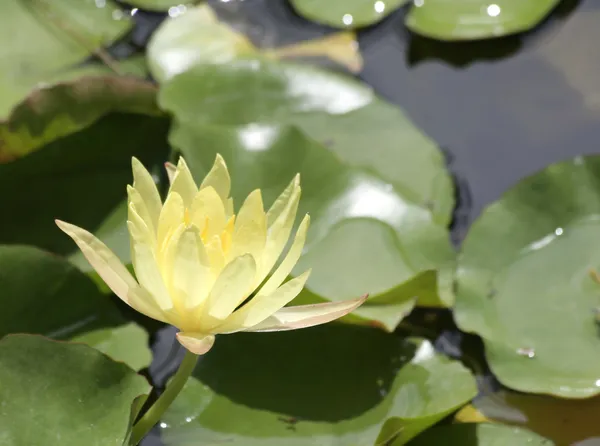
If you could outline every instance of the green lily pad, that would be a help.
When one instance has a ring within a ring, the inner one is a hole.
[[[100,76],[91,76],[79,77],[79,75],[94,72],[99,67],[90,67],[85,71],[85,67],[80,70],[76,79],[35,90],[22,102],[13,109],[7,121],[0,123],[0,159],[6,162],[25,155],[55,140],[87,127],[110,112],[136,113],[154,115],[161,115],[155,101],[157,88],[151,83],[134,77]]]
[[[0,443],[4,446],[19,446],[40,444],[40,440],[46,446],[104,446],[111,445],[120,446],[126,444],[132,419],[140,406],[139,401],[151,390],[147,381],[124,364],[112,361],[101,353],[85,345],[53,341],[40,336],[24,335],[11,335],[0,340],[0,400],[2,404],[0,410]]]
[[[170,15],[173,16],[185,15],[190,5],[199,1],[200,0],[184,0],[186,1],[178,0],[129,0],[127,4],[151,11],[169,11]]]
[[[64,259],[30,246],[0,246],[0,287],[3,291],[0,300],[3,309],[0,313],[0,337],[13,333],[31,333],[40,334],[56,339],[83,342],[97,349],[137,370],[147,367],[151,361],[148,336],[145,330],[133,323],[127,323],[107,296],[101,293],[90,279]]]
[[[600,240],[596,235],[600,227],[600,157],[590,156],[555,164],[524,180],[510,190],[499,200],[487,208],[473,225],[464,243],[458,266],[455,317],[457,323],[464,331],[476,333],[484,339],[488,363],[500,381],[507,386],[524,392],[545,393],[570,398],[586,398],[600,393],[600,358],[597,354],[600,344],[595,312],[600,304],[600,286],[594,272],[600,270]]]
[[[131,157],[136,156],[147,166],[157,165],[165,159],[168,148],[166,137],[169,123],[166,118],[137,115],[111,113],[85,129],[54,141],[26,156],[6,164],[0,164],[0,190],[5,191],[0,197],[0,207],[9,218],[0,219],[0,243],[11,244],[31,244],[59,254],[69,254],[77,250],[73,242],[56,227],[54,219],[58,218],[93,231],[99,228],[104,221],[126,198],[126,185],[131,182]],[[123,233],[126,237],[114,242],[129,245],[127,234]]]
[[[429,37],[442,40],[470,40],[496,37],[526,31],[541,22],[561,0],[541,0],[530,2],[518,0],[496,0],[492,1],[484,0],[415,0],[415,4],[407,16],[406,21],[408,28],[417,33]]]
[[[252,446],[297,446],[312,445],[365,446],[384,443],[400,432],[408,440],[469,400],[477,393],[474,378],[461,364],[436,354],[428,341],[404,340],[372,328],[334,323],[309,329],[268,334],[240,333],[219,338],[214,347],[201,361],[182,392],[164,416],[162,440],[169,446],[213,445],[222,444]]]
[[[51,78],[56,78],[60,72],[84,60],[102,47],[115,41],[131,29],[132,23],[128,16],[123,13],[112,0],[92,1],[68,0],[3,0],[0,5],[0,41],[11,43],[3,46],[0,52],[0,118],[6,117],[13,106],[26,97],[29,91],[37,85]]]
[[[446,446],[499,446],[516,445],[547,446],[554,445],[551,441],[524,429],[506,426],[489,424],[481,424],[469,423],[436,427],[422,434],[416,439],[408,444],[411,446],[429,446],[442,444]],[[393,443],[392,446],[399,446],[404,443]]]
[[[434,143],[413,126],[399,110],[375,97],[370,89],[345,77],[319,70],[256,60],[237,60],[226,65],[196,66],[165,84],[159,96],[159,103],[174,114],[177,121],[169,137],[172,145],[184,154],[198,180],[206,174],[218,150],[228,162],[234,181],[233,195],[238,204],[253,188],[262,188],[266,203],[271,203],[297,172],[301,172],[304,194],[301,203],[302,211],[311,213],[312,223],[306,250],[297,271],[310,266],[313,270],[307,289],[315,296],[331,300],[345,299],[367,293],[375,296],[366,305],[376,304],[380,297],[388,303],[394,295],[394,303],[403,306],[394,312],[380,307],[382,315],[392,315],[392,319],[375,318],[392,330],[406,310],[406,302],[418,296],[421,305],[451,305],[453,297],[446,286],[437,287],[434,275],[427,286],[420,282],[422,297],[409,287],[403,293],[401,288],[428,271],[452,266],[454,257],[446,229],[453,203],[452,184],[441,154]],[[366,141],[372,152],[368,156],[364,149]]]
[[[301,15],[310,20],[335,27],[344,28],[358,28],[374,24],[382,20],[401,6],[405,4],[409,0],[330,0],[326,2],[319,0],[291,0],[291,3],[296,11]]]

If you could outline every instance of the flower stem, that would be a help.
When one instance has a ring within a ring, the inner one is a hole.
[[[136,446],[159,421],[164,413],[172,403],[180,392],[194,369],[198,360],[198,356],[186,350],[186,354],[181,363],[179,368],[164,391],[157,400],[140,419],[133,427],[130,444]]]

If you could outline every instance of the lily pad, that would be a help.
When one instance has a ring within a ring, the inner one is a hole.
[[[549,440],[527,430],[513,427],[489,424],[477,424],[472,423],[465,424],[442,426],[434,428],[424,433],[413,441],[409,443],[409,446],[428,446],[442,444],[446,446],[496,446],[519,445],[542,446],[549,446],[554,444]],[[393,443],[392,446],[399,446],[404,443],[399,444]]]
[[[348,32],[337,33],[317,39],[280,47],[262,49],[255,46],[249,38],[225,22],[221,22],[211,7],[207,3],[196,7],[188,8],[186,13],[164,21],[152,36],[147,49],[148,64],[155,80],[164,82],[198,64],[217,64],[226,63],[241,57],[261,54],[268,58],[318,57],[325,56],[334,61],[347,67],[354,72],[358,72],[362,67],[362,60],[354,33]]]
[[[600,409],[600,396],[583,400],[570,400],[542,395],[524,394],[502,390],[495,393],[478,396],[471,405],[467,406],[456,414],[457,421],[470,423],[474,421],[496,422],[520,426],[531,430],[551,440],[560,445],[576,445],[592,444],[600,438],[600,427],[597,422],[596,415]]]
[[[345,299],[367,293],[377,297],[367,304],[375,304],[379,295],[395,296],[397,305],[418,296],[422,305],[452,305],[452,296],[447,286],[436,287],[435,276],[423,290],[423,297],[401,291],[402,286],[428,271],[452,266],[454,257],[446,228],[453,203],[452,184],[442,156],[433,142],[412,125],[401,111],[377,98],[370,89],[346,77],[315,69],[255,60],[234,61],[226,65],[197,66],[176,77],[164,86],[159,96],[159,104],[175,114],[176,120],[170,139],[172,146],[183,152],[198,180],[206,173],[218,151],[226,158],[234,179],[233,194],[238,203],[254,188],[262,188],[266,203],[271,202],[297,172],[301,172],[304,194],[301,201],[302,211],[311,212],[312,224],[306,250],[298,270],[310,266],[314,269],[307,288],[314,294],[329,300]],[[376,318],[392,329],[396,323]],[[404,306],[395,313],[400,317],[406,311]],[[370,155],[363,149],[370,146]]]
[[[64,259],[30,246],[0,246],[0,287],[3,291],[0,300],[3,309],[0,313],[0,337],[13,333],[30,333],[41,334],[58,340],[71,340],[83,342],[97,349],[137,370],[148,366],[151,361],[151,353],[148,344],[148,335],[145,330],[133,323],[127,323],[107,296],[101,293],[91,280]]]
[[[181,15],[185,15],[189,6],[185,6],[198,2],[200,0],[188,0],[184,1],[180,0],[129,0],[127,4],[151,11],[167,11],[171,10],[170,14],[174,16]]]
[[[600,239],[595,235],[600,227],[600,156],[582,157],[553,165],[519,183],[486,209],[470,230],[464,243],[458,266],[455,317],[457,323],[464,331],[476,333],[483,338],[490,367],[499,380],[507,386],[525,392],[550,394],[567,398],[586,398],[600,393],[600,341],[595,310],[600,304],[600,286],[595,272],[600,268]]]
[[[291,0],[291,3],[296,11],[301,15],[310,20],[335,27],[344,28],[356,28],[363,27],[374,24],[382,20],[401,6],[408,2],[408,0],[330,0],[326,2],[319,0]]]
[[[101,48],[117,40],[131,29],[132,22],[118,7],[112,0],[92,1],[68,0],[3,0],[0,5],[0,41],[11,43],[1,47],[0,55],[0,118],[6,117],[13,106],[24,98],[32,88],[50,78],[55,78],[63,70],[81,62]]]
[[[112,361],[101,353],[85,345],[53,341],[40,336],[24,335],[11,335],[0,340],[0,400],[2,404],[0,408],[0,443],[5,446],[39,445],[41,440],[45,446],[102,446],[111,445],[120,446],[126,444],[132,419],[135,415],[139,402],[151,389],[147,381],[124,364]]]
[[[53,219],[58,218],[95,231],[104,221],[126,198],[126,184],[131,183],[131,157],[136,156],[149,167],[165,159],[168,148],[166,137],[169,122],[166,118],[137,115],[112,113],[104,117],[85,129],[54,141],[24,157],[7,164],[0,164],[0,190],[5,191],[0,196],[0,206],[5,214],[13,217],[0,220],[0,243],[11,244],[31,244],[59,254],[68,254],[77,250],[71,240],[56,227]],[[129,245],[126,233],[124,238],[114,242]]]
[[[34,90],[27,98],[13,109],[7,121],[0,123],[0,160],[6,162],[25,155],[61,137],[71,134],[88,126],[110,112],[136,113],[152,115],[161,115],[155,101],[157,88],[151,83],[134,77],[102,76],[77,77],[77,79]],[[83,71],[79,74],[86,74],[99,68],[90,66],[87,72]]]
[[[469,371],[460,364],[437,355],[428,341],[404,340],[372,328],[333,323],[315,328],[264,335],[245,333],[223,336],[202,360],[182,392],[167,412],[163,421],[163,441],[169,446],[189,446],[199,444],[222,444],[252,446],[295,446],[333,444],[341,446],[364,446],[384,443],[400,433],[408,440],[469,400],[476,394],[476,385]]]
[[[560,0],[539,0],[531,2],[526,2],[519,0],[454,0],[450,1],[442,0],[415,0],[415,5],[410,11],[406,19],[406,25],[413,31],[424,36],[442,40],[472,40],[496,37],[526,31],[538,24],[553,10]]]

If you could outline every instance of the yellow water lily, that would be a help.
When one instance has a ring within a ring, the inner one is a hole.
[[[301,291],[309,275],[310,270],[284,283],[302,253],[310,220],[306,214],[296,232],[293,243],[279,264],[278,260],[288,242],[295,220],[301,193],[299,176],[295,177],[266,213],[260,190],[255,190],[246,198],[237,215],[233,211],[233,203],[230,197],[231,179],[223,157],[217,155],[214,165],[198,188],[184,159],[180,158],[177,166],[166,165],[171,184],[164,204],[150,174],[136,158],[132,160],[134,183],[128,187],[128,223],[132,261],[137,281],[108,247],[88,231],[57,219],[57,225],[74,240],[92,266],[115,294],[131,307],[149,317],[175,326],[181,330],[177,335],[179,342],[192,353],[203,354],[213,346],[215,335],[243,331],[275,331],[297,329],[325,323],[345,315],[360,305],[365,298],[331,303],[286,307]]]

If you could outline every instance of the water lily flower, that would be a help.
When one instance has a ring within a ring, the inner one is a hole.
[[[132,159],[134,183],[128,187],[128,225],[133,266],[137,281],[109,248],[88,231],[57,219],[56,224],[74,240],[88,261],[115,294],[131,307],[149,317],[175,326],[181,330],[176,337],[184,347],[196,355],[203,354],[213,346],[215,335],[244,331],[265,332],[297,329],[326,323],[348,314],[363,302],[364,298],[338,302],[286,307],[301,291],[311,271],[307,271],[285,282],[301,255],[309,225],[309,216],[305,215],[296,232],[292,244],[280,263],[277,263],[289,239],[295,220],[301,193],[299,176],[295,177],[266,213],[260,190],[253,191],[246,199],[236,216],[230,196],[231,182],[229,173],[223,158],[217,155],[214,165],[198,188],[184,159],[180,158],[177,166],[166,165],[171,184],[164,204],[151,176],[139,160]]]

